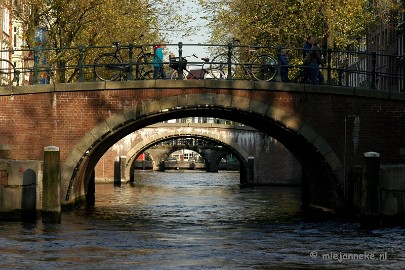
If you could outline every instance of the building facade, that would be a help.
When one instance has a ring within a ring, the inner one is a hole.
[[[8,51],[12,46],[12,9],[11,2],[6,1],[2,1],[0,4],[0,49],[1,53],[0,54],[0,58],[5,60],[12,61],[12,54]],[[0,85],[8,84],[8,81],[10,81],[10,76],[12,76],[9,69],[9,63],[5,61],[1,61],[0,64],[1,73],[0,74]]]
[[[370,88],[384,91],[399,92],[405,92],[404,87],[405,82],[404,65],[405,31],[405,16],[403,11],[405,7],[404,0],[401,1],[402,8],[396,14],[392,14],[390,22],[380,22],[373,26],[364,37],[358,38],[347,49],[347,51],[341,53],[337,52],[337,55],[334,59],[334,65],[337,69],[337,73],[336,77],[340,85],[359,88],[370,89]]]
[[[3,0],[0,4],[0,26],[1,30],[0,35],[0,59],[2,59],[0,66],[1,68],[0,85],[8,85],[11,83],[14,85],[20,84],[18,85],[28,84],[30,75],[27,68],[29,64],[27,60],[28,50],[24,51],[25,46],[24,45],[23,36],[24,30],[22,22],[17,20],[14,15],[14,10],[21,10],[24,6],[22,1],[14,0]]]
[[[367,52],[371,53],[376,52],[375,66],[376,72],[375,88],[379,90],[398,92],[405,92],[404,87],[404,58],[405,36],[405,15],[404,11],[405,5],[405,1],[402,0],[402,9],[395,14],[392,14],[390,23],[379,23],[376,28],[371,30],[367,38]]]

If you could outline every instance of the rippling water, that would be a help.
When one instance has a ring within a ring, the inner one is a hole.
[[[307,221],[300,212],[300,189],[288,187],[256,187],[252,189],[238,189],[239,173],[228,172],[212,173],[189,171],[185,172],[142,172],[137,174],[138,184],[114,187],[110,184],[96,185],[96,205],[94,209],[78,209],[69,213],[63,213],[61,225],[43,225],[40,219],[35,223],[0,222],[0,269],[191,269],[329,269],[334,268],[349,269],[402,269],[405,262],[405,230],[397,227],[374,230],[362,230],[358,223],[338,220],[332,218]]]

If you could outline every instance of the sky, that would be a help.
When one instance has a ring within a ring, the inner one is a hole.
[[[199,6],[197,1],[184,0],[185,4],[181,6],[181,11],[179,12],[190,14],[192,15],[193,19],[188,22],[188,26],[189,25],[196,29],[196,34],[189,35],[189,34],[184,32],[176,31],[167,32],[167,40],[168,44],[178,44],[180,41],[184,44],[208,44],[210,37],[210,31],[207,26],[208,22],[200,18],[202,8]],[[209,54],[205,47],[197,46],[183,46],[182,55],[185,56],[189,56],[195,54],[199,59],[203,57],[209,57]],[[165,51],[166,57],[171,52],[178,56],[178,46],[168,46]],[[188,61],[202,61],[195,58],[191,57]]]

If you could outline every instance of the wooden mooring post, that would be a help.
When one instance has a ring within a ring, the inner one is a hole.
[[[60,188],[60,184],[61,180],[60,173],[60,152],[59,147],[53,146],[48,146],[44,148],[44,157],[43,180],[43,189],[42,218],[43,223],[61,223],[61,211]]]
[[[362,187],[362,197],[361,218],[361,222],[363,227],[374,227],[379,226],[381,222],[380,217],[380,180],[379,176],[380,172],[380,154],[375,152],[365,152],[364,155],[363,180]]]

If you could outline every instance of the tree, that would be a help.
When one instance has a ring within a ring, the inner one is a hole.
[[[368,0],[326,0],[322,1],[300,0],[288,0],[284,1],[268,0],[227,0],[221,1],[199,0],[208,12],[213,30],[212,42],[221,42],[226,43],[230,37],[238,37],[244,44],[255,44],[271,46],[281,45],[294,48],[301,47],[308,35],[313,35],[322,39],[326,46],[336,48],[343,48],[366,34],[366,30],[374,24],[377,20],[386,19],[390,16],[390,10],[399,9],[394,0],[383,0],[375,1],[377,6],[371,6]]]
[[[93,46],[109,45],[114,41],[118,41],[124,44],[134,43],[139,44],[155,43],[161,39],[159,35],[159,28],[162,23],[175,24],[178,20],[171,21],[168,16],[166,20],[160,19],[156,16],[158,8],[162,13],[174,16],[177,15],[172,12],[174,5],[170,4],[173,0],[160,1],[151,5],[148,0],[25,0],[24,4],[15,10],[14,15],[26,25],[25,34],[25,40],[28,48],[39,50],[52,47],[56,51],[43,51],[42,55],[46,57],[47,65],[54,66],[57,72],[56,81],[60,82],[71,81],[76,78],[77,69],[66,69],[70,66],[77,66],[78,58],[78,50],[69,50],[69,48],[85,45],[84,59],[89,64],[100,51],[89,49]],[[40,29],[44,29],[46,38],[41,41],[36,33]],[[138,39],[142,34],[143,40]]]

